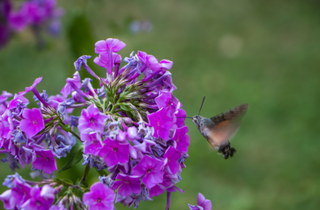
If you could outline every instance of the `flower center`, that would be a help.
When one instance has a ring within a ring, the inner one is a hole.
[[[116,126],[112,125],[109,127],[111,131],[113,131],[115,127]]]
[[[147,173],[150,173],[152,170],[150,167],[147,171]]]
[[[118,150],[118,148],[114,147],[113,150],[115,152],[119,151]]]
[[[97,122],[95,121],[97,120],[93,117],[92,117],[89,119],[91,123]]]
[[[37,120],[33,120],[33,124],[36,125],[37,125]]]
[[[37,201],[36,200],[36,205],[39,206],[43,205],[40,203],[42,202]]]
[[[101,198],[98,198],[97,201],[97,203],[100,203],[101,202]]]
[[[160,126],[160,122],[157,122],[157,127],[159,127]]]

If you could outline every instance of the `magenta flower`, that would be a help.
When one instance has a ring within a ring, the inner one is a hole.
[[[0,96],[0,103],[1,103],[5,102],[8,98],[12,96],[12,94],[6,91],[2,91],[2,94]]]
[[[90,191],[83,194],[83,203],[89,207],[89,210],[104,210],[108,209],[113,210],[114,208],[114,203],[115,195],[114,191],[103,184],[99,182],[97,182],[91,186]]]
[[[35,185],[30,191],[30,199],[27,200],[22,206],[23,209],[28,210],[47,210],[52,206],[55,196],[55,191],[52,187],[48,185],[44,185],[44,186],[40,188],[38,185]]]
[[[4,205],[4,208],[7,209],[14,209],[16,205],[17,200],[12,194],[12,190],[11,189],[4,192],[0,195],[0,199],[1,199]]]
[[[55,157],[51,150],[43,150],[41,151],[36,151],[36,157],[35,161],[32,162],[32,166],[37,169],[42,170],[46,173],[51,174],[53,173],[53,171],[57,170],[57,166],[56,162]]]
[[[146,65],[144,66],[148,68],[152,71],[149,72],[153,72],[157,70],[161,67],[159,63],[158,64],[158,59],[156,59],[153,55],[149,55],[146,53],[142,51],[138,51],[137,55],[140,61]],[[150,73],[146,75],[144,76],[149,76]]]
[[[34,108],[30,109],[24,109],[22,115],[24,119],[21,120],[20,125],[20,129],[26,133],[29,137],[32,137],[41,131],[45,126],[44,127],[44,122],[40,109]]]
[[[190,138],[187,133],[188,133],[188,128],[187,126],[183,126],[185,127],[177,128],[175,134],[172,139],[174,140],[174,145],[177,150],[181,152],[186,152],[188,151],[188,147],[190,142]]]
[[[185,126],[184,120],[185,121],[186,114],[185,109],[184,111],[181,107],[175,114],[176,120],[175,124],[176,124],[178,128]]]
[[[155,101],[157,104],[159,109],[161,108],[165,108],[167,111],[169,116],[171,116],[175,113],[177,109],[179,109],[181,105],[179,101],[171,94],[173,93],[167,92],[161,92],[161,93],[156,99],[155,97]]]
[[[98,155],[99,152],[102,147],[102,142],[100,134],[90,129],[86,129],[85,131],[81,133],[81,140],[85,142],[83,143],[84,147],[84,151],[83,149],[84,154],[91,154],[95,156]]]
[[[146,155],[145,155],[138,164],[132,170],[132,175],[137,176],[143,176],[142,180],[145,184],[148,189],[152,188],[153,187],[157,184],[162,182],[164,173],[162,169],[164,164],[163,161],[161,161],[155,158],[151,158],[150,156]]]
[[[126,46],[126,44],[118,39],[109,38],[106,40],[101,40],[95,43],[95,53],[99,53],[106,52],[109,50],[111,50],[113,52],[117,52],[122,49],[122,48]]]
[[[92,104],[87,109],[83,109],[81,113],[81,115],[79,119],[79,125],[78,127],[80,132],[83,132],[85,129],[90,128],[95,131],[102,133],[104,132],[104,125],[105,121],[109,118],[106,115],[98,111],[100,110],[96,107],[96,106]]]
[[[26,93],[30,91],[32,91],[32,89],[33,89],[42,81],[42,77],[38,77],[40,78],[36,78],[34,82],[30,87],[26,87],[24,92]]]
[[[0,117],[0,148],[1,146],[2,148],[4,139],[10,139],[13,131],[14,129],[14,127],[12,119],[12,115],[10,111],[8,110],[6,110],[4,114],[1,116]]]
[[[11,12],[9,16],[9,22],[10,28],[16,31],[22,31],[27,25],[27,21],[24,14],[19,11],[15,12]]]
[[[26,183],[25,182],[22,178],[18,178],[16,177],[14,181],[15,186],[12,189],[12,196],[15,197],[17,204],[15,204],[19,207],[20,207],[30,198],[30,194],[32,187]]]
[[[121,163],[127,163],[129,160],[129,144],[127,143],[123,144],[118,141],[107,138],[107,139],[104,140],[104,145],[102,149],[100,150],[99,155],[100,156],[104,158],[104,160],[108,166],[112,166]]]
[[[29,102],[29,100],[24,97],[25,92],[19,92],[19,94],[15,94],[14,99],[11,100],[8,105],[8,109],[11,109],[9,110],[16,108],[19,103],[22,102],[24,104],[28,104]]]
[[[170,131],[173,125],[173,121],[172,120],[168,115],[165,109],[163,108],[160,109],[160,110],[152,114],[147,115],[150,124],[154,129],[153,137],[159,137],[165,140],[167,140],[169,139]]]
[[[73,74],[73,78],[69,78],[66,80],[67,82],[65,86],[63,88],[60,93],[64,96],[63,97],[67,98],[74,89],[73,85],[80,89],[81,87],[81,81],[80,76],[78,71],[77,71]]]
[[[175,147],[170,146],[162,157],[166,158],[166,165],[169,173],[172,174],[176,174],[178,172],[180,165],[178,161],[180,159],[181,155],[181,153],[175,149],[173,148]]]
[[[95,63],[100,66],[106,68],[107,68],[108,65],[110,65],[110,60],[107,52],[103,52],[99,54],[99,57],[97,57],[94,59],[94,63]],[[121,60],[121,56],[117,54],[116,53],[112,53],[112,58],[111,65],[114,66],[116,58],[117,59],[119,59],[118,57],[120,56],[120,61]]]
[[[120,174],[118,174],[114,183],[111,188],[114,190],[118,189],[119,188],[118,193],[123,196],[128,196],[132,194],[132,193],[137,194],[139,194],[141,191],[140,178],[139,176],[131,176]],[[120,188],[118,187],[120,186]]]
[[[188,204],[188,205],[190,209],[191,210],[211,210],[212,208],[212,204],[210,200],[206,199],[205,198],[201,193],[198,193],[197,205],[195,206]]]

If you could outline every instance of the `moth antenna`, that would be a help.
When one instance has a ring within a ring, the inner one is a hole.
[[[184,117],[176,117],[179,118],[191,118],[192,120],[192,117],[186,117],[188,116]]]
[[[200,115],[200,112],[202,108],[205,98],[205,96],[204,96],[200,107],[198,115]]]

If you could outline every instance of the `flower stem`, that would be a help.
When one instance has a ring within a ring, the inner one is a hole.
[[[90,164],[87,164],[85,169],[84,174],[79,184],[80,185],[84,182],[85,182],[86,177],[88,173],[90,170]]]
[[[70,130],[69,132],[71,133],[77,138],[81,141],[80,136],[75,133],[74,131]]]

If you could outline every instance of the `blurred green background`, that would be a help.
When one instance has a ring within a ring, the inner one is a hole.
[[[198,191],[213,202],[213,210],[290,209],[320,209],[319,113],[320,93],[319,83],[320,77],[319,65],[320,57],[320,27],[319,2],[310,0],[303,1],[293,0],[289,1],[265,0],[260,1],[248,0],[205,0],[199,1],[183,0],[141,0],[137,1],[127,0],[107,1],[99,0],[89,1],[61,0],[57,3],[65,9],[62,33],[61,37],[55,40],[46,37],[48,42],[46,48],[40,51],[35,48],[35,41],[31,32],[27,30],[15,36],[7,46],[0,51],[0,89],[15,93],[31,85],[35,78],[40,76],[44,77],[37,90],[45,89],[50,95],[59,93],[65,83],[65,79],[74,73],[73,62],[84,53],[94,56],[94,42],[114,36],[128,44],[120,53],[124,59],[132,51],[142,50],[160,59],[168,59],[174,62],[172,70],[174,84],[179,88],[173,93],[182,103],[188,115],[192,116],[197,113],[203,96],[207,96],[201,115],[210,117],[242,103],[249,103],[250,107],[241,127],[232,144],[238,150],[234,158],[225,160],[210,148],[191,120],[186,120],[191,140],[187,165],[182,174],[183,179],[177,186],[183,189],[185,193],[173,193],[171,210],[188,209],[187,203],[196,204]],[[154,26],[151,32],[130,33],[128,26],[132,20],[150,20]],[[150,202],[141,202],[139,209],[164,210],[166,203],[166,195],[161,195]],[[64,172],[61,176],[79,177],[83,169],[79,166]],[[0,180],[12,173],[6,164],[1,163]],[[97,174],[91,170],[89,180],[90,184],[97,181]],[[27,179],[30,179],[27,169],[17,171]],[[95,70],[104,76],[104,70],[97,66]],[[116,209],[127,209],[118,203]],[[1,192],[6,189],[1,185]]]

